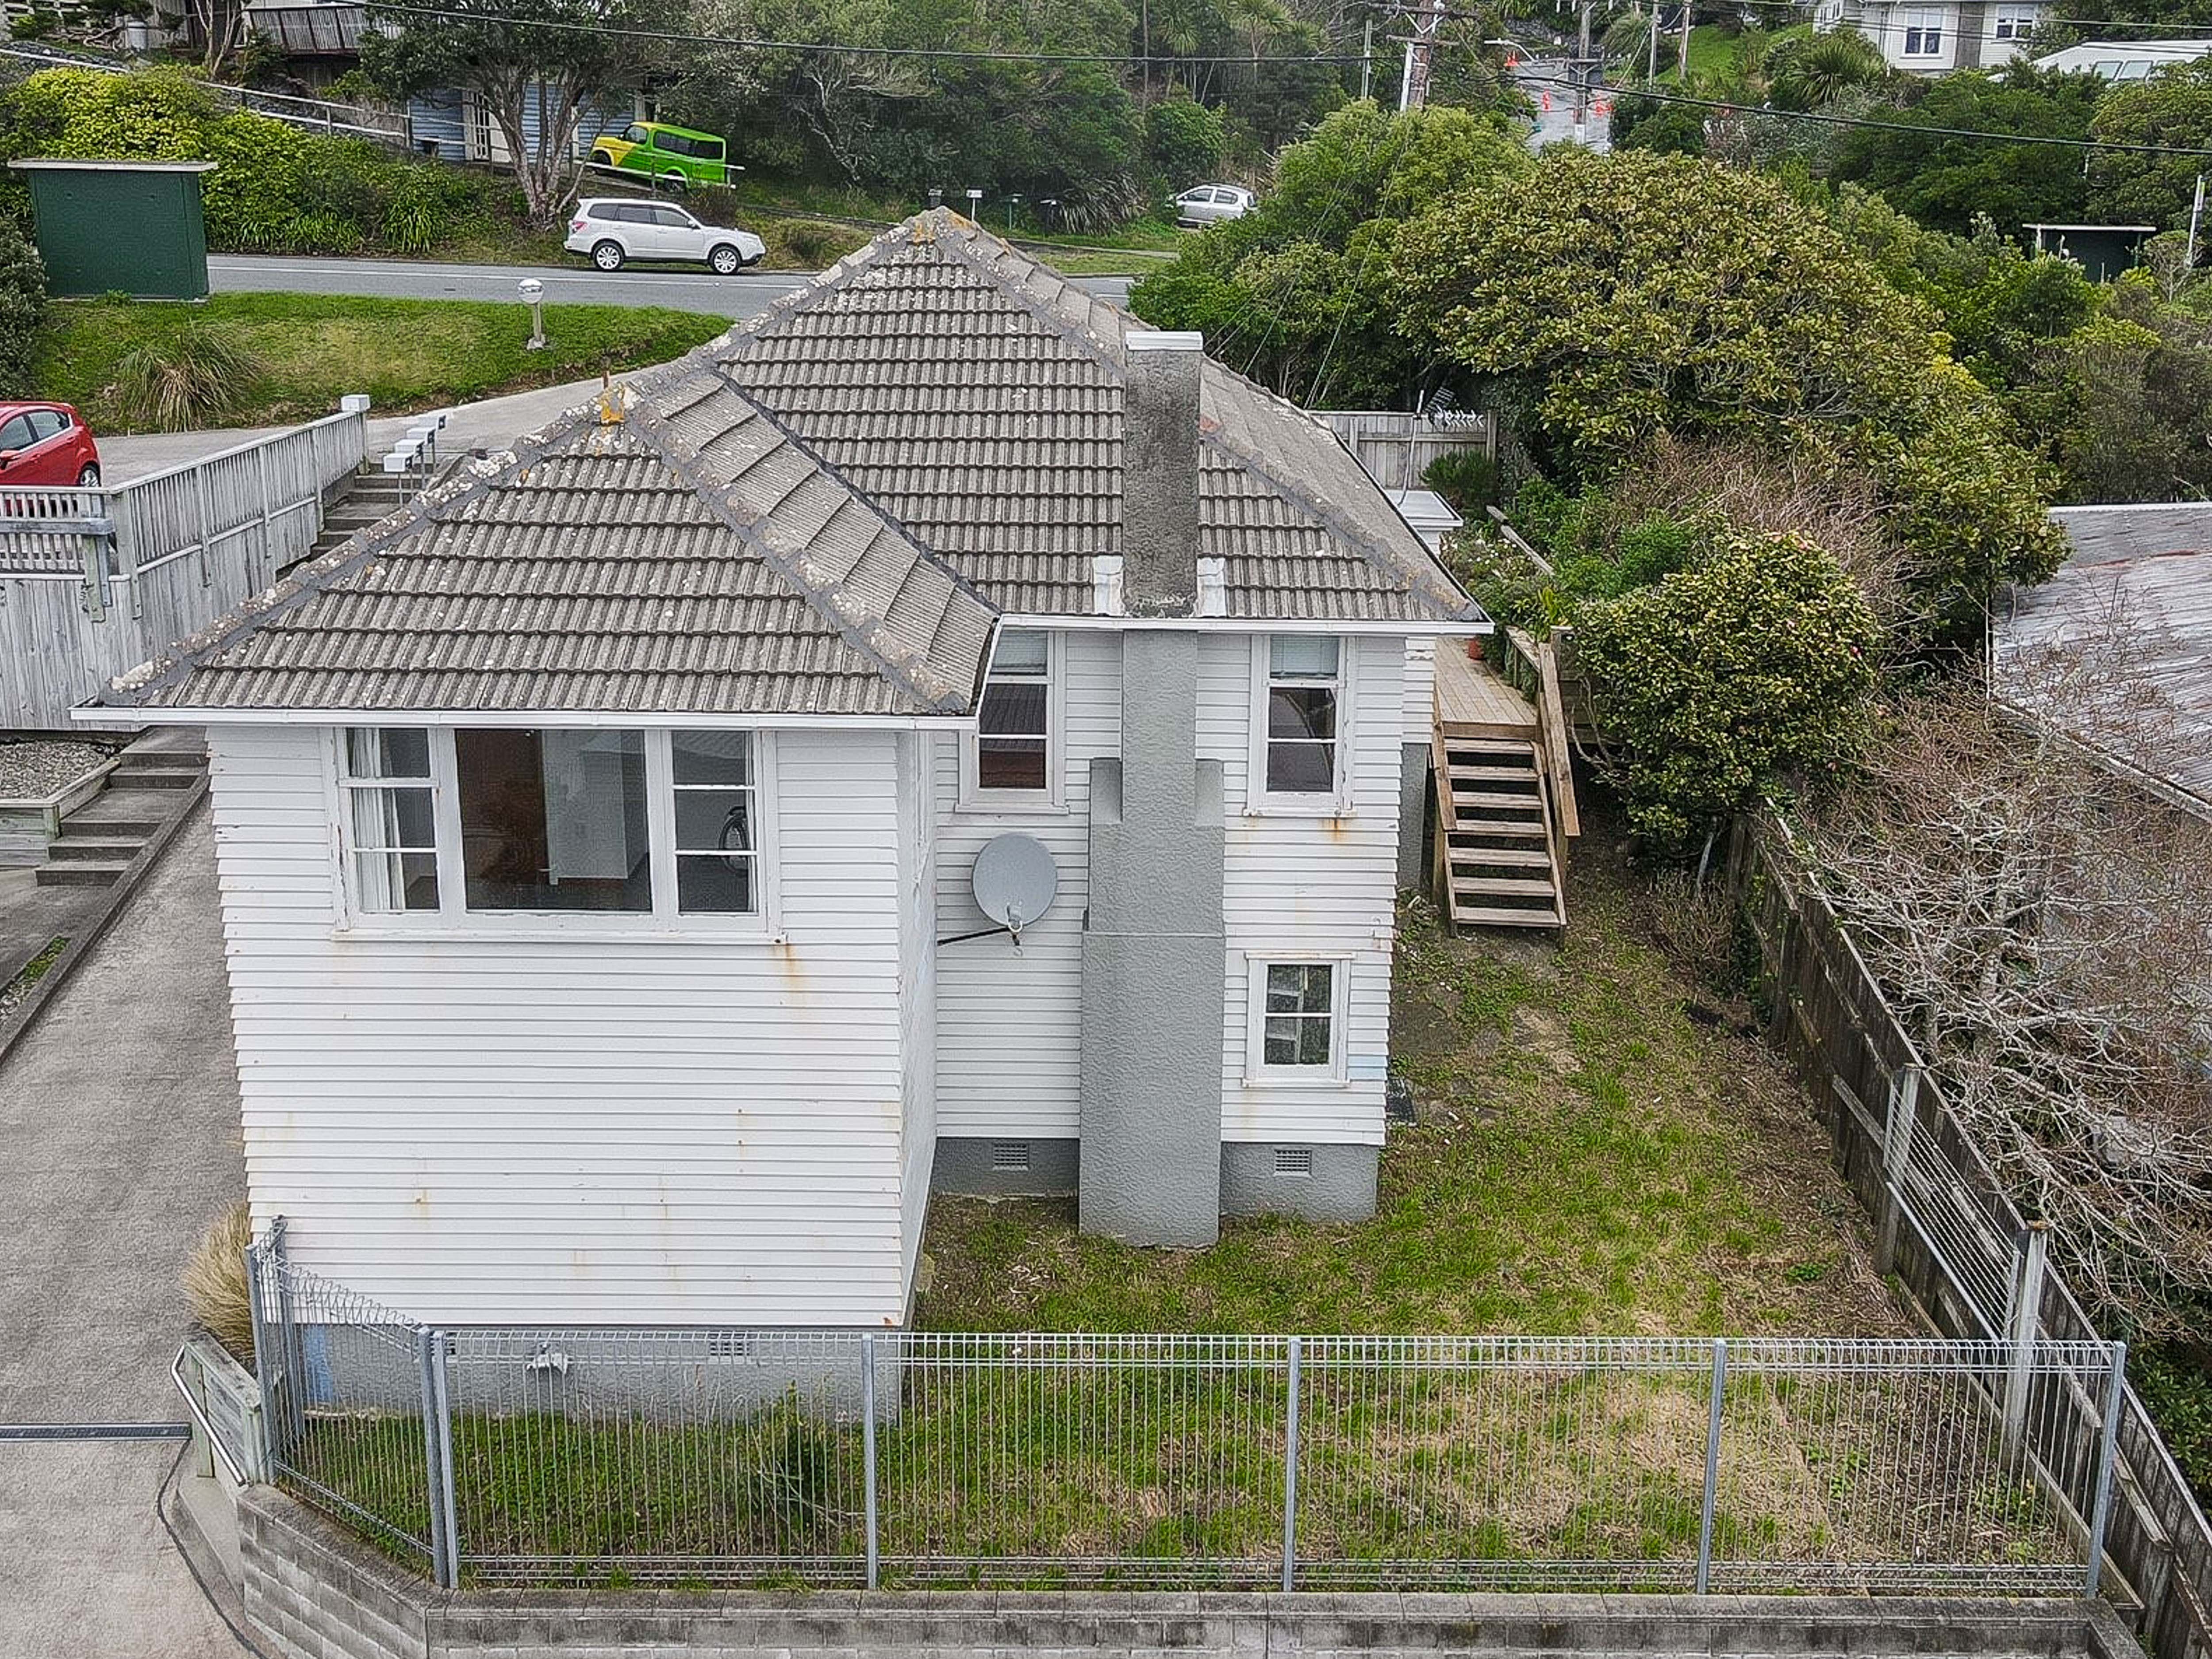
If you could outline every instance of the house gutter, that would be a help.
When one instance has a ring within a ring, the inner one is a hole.
[[[578,711],[556,709],[514,710],[424,710],[351,708],[265,709],[110,707],[92,704],[71,710],[72,720],[85,726],[135,729],[153,726],[467,726],[476,728],[637,729],[641,728],[872,730],[966,732],[975,728],[976,715],[788,714],[648,710]]]

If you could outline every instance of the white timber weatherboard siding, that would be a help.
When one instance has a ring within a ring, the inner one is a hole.
[[[1090,762],[1120,755],[1121,639],[1115,632],[1064,630],[1055,635],[1059,675],[1055,699],[1064,806],[978,807],[960,802],[961,739],[934,738],[938,936],[949,939],[992,926],[973,902],[971,879],[975,856],[996,836],[1014,831],[1034,836],[1051,852],[1058,871],[1058,893],[1047,916],[1024,930],[1019,950],[1003,934],[942,945],[936,963],[936,1132],[946,1137],[1075,1138],[1080,1126],[1079,1074],[1083,921],[1088,902]]]
[[[1436,653],[1441,642],[1432,637],[1414,637],[1405,641],[1402,696],[1404,716],[1403,743],[1426,747],[1431,741],[1434,727],[1433,693]],[[1456,641],[1442,642],[1441,648],[1463,649]]]
[[[1225,841],[1224,912],[1227,951],[1224,1016],[1224,1139],[1377,1145],[1383,1141],[1392,944],[1395,934],[1400,774],[1407,708],[1405,641],[1388,635],[1346,639],[1348,707],[1340,725],[1347,742],[1351,811],[1343,816],[1251,811],[1249,778],[1255,653],[1267,650],[1265,635],[1215,635],[1202,641],[1199,678],[1199,755],[1223,763]],[[1349,969],[1344,1044],[1348,1075],[1340,1084],[1247,1082],[1249,952],[1273,960],[1343,961]]]
[[[935,1066],[936,880],[933,796],[935,781],[927,733],[902,732],[897,738],[900,972],[902,1112],[902,1276],[910,1285],[921,1253],[935,1148]]]
[[[580,937],[573,940],[349,937],[339,930],[331,732],[316,727],[216,726],[209,731],[214,818],[254,1224],[287,1216],[295,1261],[418,1318],[452,1323],[890,1323],[904,1315],[899,811],[894,732],[788,732],[775,735],[781,939]]]

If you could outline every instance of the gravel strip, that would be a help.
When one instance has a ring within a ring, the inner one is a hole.
[[[0,744],[0,799],[39,799],[54,793],[106,762],[112,751],[100,744],[72,740],[33,740]]]

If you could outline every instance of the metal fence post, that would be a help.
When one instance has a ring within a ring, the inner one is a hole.
[[[1907,1065],[1891,1075],[1881,1152],[1885,1193],[1875,1251],[1875,1271],[1885,1275],[1893,1271],[1897,1241],[1905,1200],[1903,1188],[1915,1128],[1922,1072],[1917,1066]]]
[[[2124,1340],[2112,1343],[2111,1368],[2106,1387],[2089,1534],[2083,1596],[2092,1600],[2099,1595],[2115,1469],[2118,1425],[2124,1399],[2124,1372],[2127,1346]]]
[[[290,1444],[304,1431],[305,1378],[294,1314],[289,1273],[286,1270],[284,1222],[280,1216],[272,1224],[269,1237],[269,1248],[276,1268],[275,1288],[278,1324],[283,1413],[286,1443]]]
[[[269,1370],[267,1362],[268,1328],[265,1317],[259,1243],[250,1243],[244,1255],[253,1341],[253,1364],[255,1381],[259,1395],[263,1432],[270,1460],[274,1461],[283,1449],[275,1441],[274,1426],[278,1418],[270,1411]]]
[[[210,584],[213,577],[210,540],[210,521],[206,486],[206,473],[204,466],[194,467],[191,476],[193,481],[198,539],[198,561],[200,579],[204,586]]]
[[[441,1418],[438,1407],[435,1377],[437,1334],[428,1329],[417,1329],[416,1340],[422,1408],[428,1521],[433,1582],[443,1587],[448,1583],[451,1553],[450,1536],[447,1527],[442,1476],[445,1464],[441,1455]]]
[[[1300,1451],[1300,1412],[1302,1389],[1302,1336],[1288,1337],[1281,1588],[1286,1593],[1294,1589],[1296,1570],[1296,1527],[1297,1507],[1297,1472]]]
[[[2010,1347],[2002,1420],[2003,1445],[2008,1458],[2019,1455],[2029,1403],[2048,1245],[2047,1222],[2028,1222],[2017,1245],[2006,1337]]]
[[[863,1419],[864,1502],[866,1542],[866,1587],[871,1590],[879,1588],[879,1555],[875,1353],[874,1334],[864,1332],[861,1337],[861,1406]]]
[[[1695,1588],[1699,1595],[1709,1593],[1715,1523],[1727,1364],[1727,1343],[1724,1338],[1713,1340],[1705,1468]]]
[[[436,1427],[435,1452],[446,1547],[447,1576],[442,1582],[445,1589],[459,1589],[459,1564],[464,1552],[458,1525],[448,1376],[449,1334],[439,1329],[431,1333],[432,1391]]]

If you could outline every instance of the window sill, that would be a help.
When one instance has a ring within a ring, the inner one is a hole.
[[[952,810],[957,816],[977,817],[1064,816],[1071,811],[1066,801],[1045,792],[1029,793],[1012,792],[988,793],[978,791],[959,797]]]
[[[1326,1077],[1305,1078],[1273,1072],[1247,1070],[1243,1080],[1246,1089],[1283,1090],[1309,1092],[1348,1091],[1352,1086],[1350,1080],[1342,1075],[1332,1074]]]
[[[1243,815],[1249,817],[1275,817],[1325,819],[1346,819],[1355,816],[1352,801],[1344,797],[1269,796],[1247,802]]]
[[[786,933],[759,926],[720,927],[694,923],[678,926],[550,926],[535,922],[504,927],[477,921],[453,926],[434,921],[414,924],[377,921],[337,926],[330,937],[337,942],[439,942],[585,945],[630,944],[671,944],[693,945],[781,945],[788,942]]]

